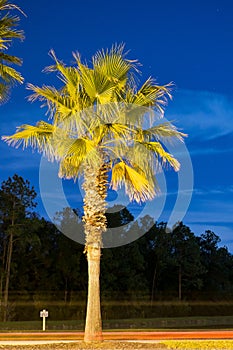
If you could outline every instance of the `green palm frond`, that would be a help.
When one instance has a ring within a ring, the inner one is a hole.
[[[134,167],[128,166],[125,162],[121,161],[113,166],[112,171],[111,186],[113,190],[116,190],[124,185],[125,185],[125,190],[131,201],[135,200],[137,202],[145,201],[149,199],[153,199],[155,195],[155,190],[153,184],[151,184],[144,173],[134,166]]]
[[[135,66],[132,64],[138,61],[130,61],[125,59],[124,50],[124,45],[115,45],[109,50],[104,51],[104,50],[99,51],[94,55],[93,60],[93,65],[94,69],[101,73],[101,74],[105,76],[111,81],[118,85],[121,89],[124,88],[127,80],[127,76],[130,70]]]
[[[127,126],[127,125],[116,123],[108,123],[104,124],[101,124],[96,127],[93,131],[93,136],[96,141],[96,144],[104,143],[104,140],[110,140],[110,142],[116,139],[124,139],[122,140],[129,138],[132,133],[132,129]]]
[[[6,15],[6,16],[0,19],[0,36],[8,45],[6,46],[9,46],[11,42],[12,39],[19,39],[23,40],[24,38],[24,33],[22,30],[18,30],[15,28],[14,27],[18,25],[19,19],[19,17],[13,16],[9,17],[11,16]]]
[[[54,118],[55,123],[59,123],[60,119],[64,119],[71,115],[75,113],[74,108],[75,107],[72,100],[67,96],[62,95],[60,91],[53,87],[43,85],[41,88],[32,84],[27,84],[27,88],[35,92],[29,96],[29,101],[33,102],[38,99],[40,101],[45,102],[48,107],[48,109],[50,113],[50,117]]]
[[[93,103],[97,100],[100,104],[104,104],[112,101],[112,98],[115,87],[113,83],[103,74],[99,72],[84,65],[79,61],[78,64],[78,70],[79,68],[81,74],[82,84],[83,89],[87,94],[92,102]]]
[[[0,81],[0,105],[7,101],[9,97],[9,88],[5,83],[1,83]]]
[[[37,126],[25,125],[18,127],[16,133],[10,136],[4,136],[1,138],[9,144],[7,145],[11,145],[17,148],[22,145],[24,149],[29,146],[36,149],[40,152],[42,152],[46,155],[52,160],[54,157],[55,152],[53,146],[52,142],[52,138],[55,128],[54,126],[50,124],[43,121],[39,121],[36,125]]]
[[[82,138],[74,139],[66,137],[66,138],[60,138],[55,136],[56,150],[57,155],[60,159],[65,158],[69,158],[69,162],[73,164],[74,166],[78,167],[82,161],[86,158],[89,153],[95,149],[95,145],[93,141],[86,138]]]
[[[22,76],[18,71],[13,68],[1,63],[0,64],[0,79],[5,81],[7,83],[11,83],[12,86],[15,82],[23,83],[24,80]]]
[[[141,144],[149,150],[155,153],[156,157],[160,159],[161,159],[163,164],[168,164],[173,167],[175,171],[178,171],[180,167],[180,163],[169,153],[165,151],[160,142],[141,142]]]
[[[110,50],[101,50],[96,53],[93,58],[93,67],[97,72],[106,77],[112,83],[114,87],[112,97],[111,96],[112,101],[116,101],[120,102],[124,98],[126,90],[131,86],[135,86],[135,73],[137,73],[139,64],[137,60],[130,60],[126,59],[126,53],[124,53],[124,45],[122,44],[120,45],[113,45]]]
[[[87,66],[81,63],[81,60],[78,59],[81,59],[77,56],[75,56],[80,74],[82,78],[82,87],[84,91],[85,91],[93,103],[95,101],[97,93],[97,91],[95,79],[95,74],[93,70]]]
[[[17,10],[23,14],[25,15],[23,11],[22,12],[21,8],[16,5],[12,3],[9,3],[8,0],[0,0],[0,11],[11,10]]]
[[[56,147],[56,154],[60,160],[59,176],[65,178],[71,178],[76,179],[81,172],[80,167],[86,163],[91,164],[96,164],[99,160],[99,155],[95,143],[91,140],[82,138],[73,140],[71,139],[63,139],[59,144],[55,141]]]
[[[23,30],[18,30],[17,28],[19,24],[20,19],[18,16],[12,15],[11,15],[10,11],[12,11],[16,10],[26,16],[22,10],[17,5],[10,3],[6,0],[0,0],[0,49],[5,49],[9,47],[12,43],[12,39],[19,39],[23,40],[24,38],[24,34]]]
[[[20,58],[6,54],[4,51],[8,49],[11,45],[14,39],[24,39],[24,32],[17,29],[19,22],[20,18],[17,16],[12,16],[10,11],[16,10],[21,12],[24,15],[23,11],[16,5],[11,3],[6,0],[0,0],[0,105],[8,99],[11,87],[16,83],[23,83],[23,77],[18,71],[8,65],[15,64],[19,65],[23,62]]]
[[[58,60],[55,54],[54,50],[50,50],[49,54],[55,62],[55,64],[47,67],[42,71],[47,72],[54,72],[58,73],[58,76],[60,79],[64,84],[64,88],[67,92],[70,97],[71,98],[77,95],[77,93],[79,89],[80,81],[80,75],[78,71],[75,67],[66,67],[64,63]]]
[[[153,128],[149,128],[146,130],[138,130],[138,135],[139,139],[143,139],[145,138],[148,140],[152,140],[150,139],[154,138],[158,140],[162,140],[171,141],[175,139],[180,141],[183,142],[183,138],[187,136],[187,134],[181,132],[177,130],[177,129],[174,125],[169,122],[165,122],[152,127]]]
[[[19,58],[15,56],[9,55],[2,52],[0,52],[0,62],[6,61],[4,62],[15,64],[20,65],[22,64],[22,60]]]
[[[125,149],[123,149],[122,155],[123,157],[123,154],[126,159],[130,160],[131,164],[137,164],[139,168],[143,170],[143,172],[148,175],[146,176],[150,176],[154,177],[156,173],[160,172],[161,168],[158,157],[156,157],[154,152],[149,149],[139,142],[134,142],[133,144],[127,147],[126,145]],[[122,148],[124,147],[123,145]]]
[[[69,158],[64,158],[64,159],[60,161],[58,175],[60,178],[71,179],[76,180],[78,176],[80,173],[80,167],[75,167],[72,162],[70,162]]]
[[[171,94],[170,91],[172,84],[172,83],[162,86],[156,85],[155,86],[153,78],[149,78],[138,91],[135,91],[135,88],[129,89],[127,92],[126,98],[128,103],[134,105],[148,107],[152,107],[156,109],[159,113],[159,114],[163,114],[163,111],[164,107],[167,103],[168,98],[171,98]]]
[[[0,37],[0,50],[4,50],[7,49],[6,40],[5,40]]]

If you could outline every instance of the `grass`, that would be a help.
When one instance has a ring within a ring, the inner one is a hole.
[[[127,341],[121,342],[113,341],[115,342],[89,343],[80,342],[70,343],[62,343],[58,344],[54,343],[43,345],[4,345],[0,345],[0,349],[9,350],[74,350],[93,350],[97,349],[114,350],[154,350],[152,349],[161,350],[207,350],[233,350],[233,341],[229,340],[214,340],[206,341],[198,340],[190,341],[162,341],[158,343],[126,342]]]
[[[182,349],[194,350],[199,350],[199,349],[203,350],[207,349],[210,350],[214,350],[233,349],[233,340],[184,340],[186,341],[180,340],[170,340],[166,341],[161,341],[162,344],[166,345],[168,349],[177,349],[181,350]]]
[[[233,316],[217,316],[215,317],[188,317],[166,318],[158,318],[148,319],[144,318],[138,319],[105,320],[103,322],[103,329],[106,330],[120,331],[129,330],[143,331],[148,330],[177,330],[182,329],[186,330],[199,329],[233,329]],[[24,321],[0,322],[0,331],[42,331],[42,320],[37,321]],[[46,329],[52,331],[67,331],[71,330],[84,331],[84,321],[80,320],[72,320],[56,321],[48,318],[46,321]]]

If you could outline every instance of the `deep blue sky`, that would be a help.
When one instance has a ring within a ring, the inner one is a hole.
[[[191,203],[183,220],[195,233],[200,234],[209,228],[221,237],[221,243],[233,251],[233,169],[232,165],[233,153],[233,28],[233,4],[231,0],[181,1],[172,0],[164,1],[119,1],[115,2],[90,0],[82,2],[75,0],[66,1],[52,0],[44,0],[27,2],[18,0],[17,4],[27,13],[27,18],[22,18],[21,25],[25,32],[26,40],[22,43],[15,43],[10,52],[23,58],[23,65],[20,69],[25,78],[26,83],[30,82],[38,85],[56,83],[55,77],[41,72],[44,67],[52,63],[47,51],[53,48],[59,58],[68,64],[72,62],[72,51],[79,51],[82,57],[88,60],[98,49],[109,48],[114,43],[125,42],[129,58],[137,59],[141,62],[142,82],[149,76],[154,76],[161,85],[171,81],[175,82],[176,87],[173,93],[173,99],[166,108],[165,115],[167,119],[172,120],[189,135],[185,142],[192,161],[194,172],[194,185]],[[1,135],[12,134],[16,127],[24,123],[34,123],[38,120],[45,119],[45,110],[40,108],[39,103],[30,104],[26,98],[29,94],[24,85],[13,89],[11,100],[0,108],[0,125]],[[17,173],[28,179],[39,191],[38,178],[40,157],[29,150],[24,151],[12,149],[0,141],[0,182]],[[161,218],[167,221],[177,196],[174,174],[166,172],[168,186],[167,201]],[[40,210],[43,216],[42,206],[38,198]]]

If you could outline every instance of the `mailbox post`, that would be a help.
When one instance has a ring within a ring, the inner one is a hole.
[[[48,311],[44,309],[45,310],[40,311],[40,317],[43,318],[43,329],[42,327],[43,331],[45,331],[46,326],[45,328],[46,319],[48,316]]]

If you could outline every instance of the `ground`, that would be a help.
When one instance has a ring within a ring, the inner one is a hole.
[[[102,350],[100,349],[107,350],[145,350],[150,350],[154,349],[159,350],[164,350],[168,348],[165,345],[157,343],[148,343],[128,342],[116,341],[112,342],[110,341],[106,341],[101,343],[86,343],[82,342],[72,343],[47,344],[41,345],[37,344],[33,345],[0,345],[0,349],[9,350],[92,350],[97,349]]]

